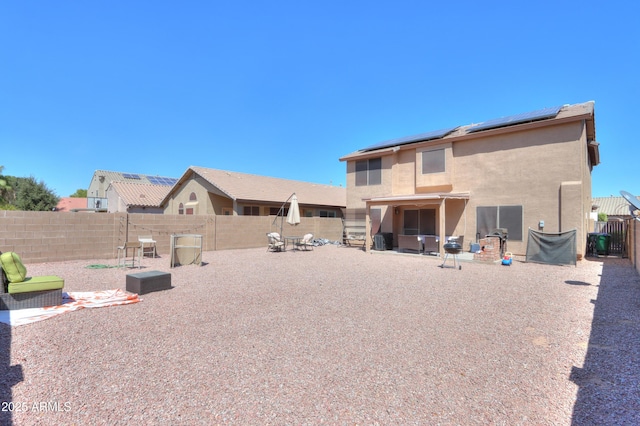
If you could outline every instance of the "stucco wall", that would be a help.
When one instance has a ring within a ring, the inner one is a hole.
[[[386,151],[382,156],[382,185],[355,187],[355,159],[347,162],[347,209],[364,208],[363,198],[417,194],[429,192],[469,192],[469,197],[465,213],[463,201],[446,200],[446,234],[465,235],[465,243],[476,240],[476,210],[478,206],[523,206],[522,231],[523,241],[508,240],[508,249],[516,254],[525,254],[527,228],[539,229],[538,224],[542,219],[545,232],[558,232],[576,228],[578,232],[578,254],[584,253],[590,208],[591,186],[590,166],[588,162],[584,122],[577,121],[546,127],[538,127],[520,131],[489,132],[458,139],[443,144],[441,140],[402,146],[397,152]],[[446,151],[446,173],[421,176],[421,151],[443,147]],[[392,219],[394,233],[401,228],[401,213]],[[438,210],[438,202],[418,202],[422,207],[430,204]]]
[[[170,235],[175,234],[203,234],[203,251],[260,247],[267,245],[266,232],[280,231],[280,220],[274,225],[274,216],[251,217],[247,216],[184,215],[107,213],[76,213],[0,211],[0,251],[13,251],[18,253],[25,262],[44,262],[83,259],[102,259],[115,258],[118,247],[126,241],[136,241],[139,236],[152,235],[157,242],[158,254],[168,256],[170,249]],[[316,238],[324,238],[334,241],[342,241],[342,222],[340,218],[302,217],[300,225],[293,227],[283,222],[283,235],[302,235],[312,232]]]

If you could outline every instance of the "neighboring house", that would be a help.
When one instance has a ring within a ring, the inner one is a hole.
[[[611,196],[609,197],[599,197],[593,198],[592,205],[593,203],[593,209],[596,214],[602,213],[606,214],[609,220],[622,220],[632,218],[629,202],[622,196]]]
[[[151,213],[162,214],[164,210],[161,205],[162,200],[165,198],[171,189],[171,186],[163,185],[155,185],[144,183],[136,183],[117,181],[113,181],[106,190],[107,206],[107,211],[110,213],[118,212],[137,213]]]
[[[346,205],[346,188],[305,182],[193,166],[188,168],[162,202],[166,214],[252,215],[257,216],[277,215],[279,210],[292,194],[296,194],[299,204],[301,216],[312,217],[342,217],[342,211]]]
[[[129,173],[101,170],[96,170],[93,175],[91,182],[87,191],[87,207],[94,209],[105,209],[109,208],[106,191],[110,184],[114,181],[144,184],[158,185],[171,187],[178,180],[175,178],[163,177],[133,173]]]
[[[545,109],[475,124],[456,127],[393,140],[367,147],[339,159],[347,164],[347,219],[361,221],[368,239],[377,232],[393,233],[394,246],[407,235],[435,235],[439,237],[439,253],[446,236],[464,236],[463,248],[468,251],[469,243],[492,233],[499,228],[506,228],[508,233],[507,248],[515,254],[525,254],[529,228],[552,233],[577,229],[577,257],[584,255],[590,225],[591,199],[591,171],[599,162],[599,151],[595,131],[594,102]]]
[[[69,197],[62,197],[59,201],[54,211],[63,212],[69,212],[74,211],[87,210],[87,198]]]

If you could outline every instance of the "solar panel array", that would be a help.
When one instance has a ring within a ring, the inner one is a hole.
[[[402,145],[412,143],[431,140],[443,138],[445,136],[456,130],[459,126],[450,128],[427,132],[416,135],[394,139],[379,143],[368,147],[361,150],[362,151],[370,151],[390,147]]]
[[[490,120],[471,126],[466,129],[467,134],[479,131],[503,127],[546,119],[555,118],[563,106],[555,106],[529,112]],[[438,139],[442,138],[460,128],[460,126],[428,132],[412,136],[399,138],[375,144],[360,150],[360,152],[365,152],[407,144]]]
[[[152,184],[159,185],[168,186],[172,186],[179,180],[176,178],[163,177],[155,176],[147,176],[147,178]]]
[[[563,106],[556,106],[530,112],[494,119],[483,122],[471,127],[467,130],[469,133],[483,130],[509,126],[522,123],[535,121],[555,117]]]
[[[122,176],[126,179],[134,179],[139,180],[142,178],[137,174],[123,173]]]

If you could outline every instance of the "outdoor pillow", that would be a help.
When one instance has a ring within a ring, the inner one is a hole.
[[[0,255],[0,263],[6,275],[9,282],[14,283],[22,282],[26,277],[26,269],[17,253],[13,252],[5,252]]]

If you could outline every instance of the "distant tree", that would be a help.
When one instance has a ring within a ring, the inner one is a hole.
[[[77,198],[86,198],[87,196],[87,190],[85,189],[77,189],[75,193],[71,194],[70,197]]]
[[[606,213],[601,212],[599,213],[598,214],[598,221],[601,222],[606,222],[608,221],[608,217]]]
[[[11,186],[8,184],[7,179],[2,176],[2,172],[4,168],[4,166],[0,166],[0,204],[4,204],[6,203],[6,199],[5,198],[11,189]]]
[[[16,198],[14,203],[18,210],[29,211],[51,211],[57,204],[59,199],[53,191],[49,189],[43,181],[37,182],[33,176],[28,178],[17,178],[18,182],[16,190]]]

